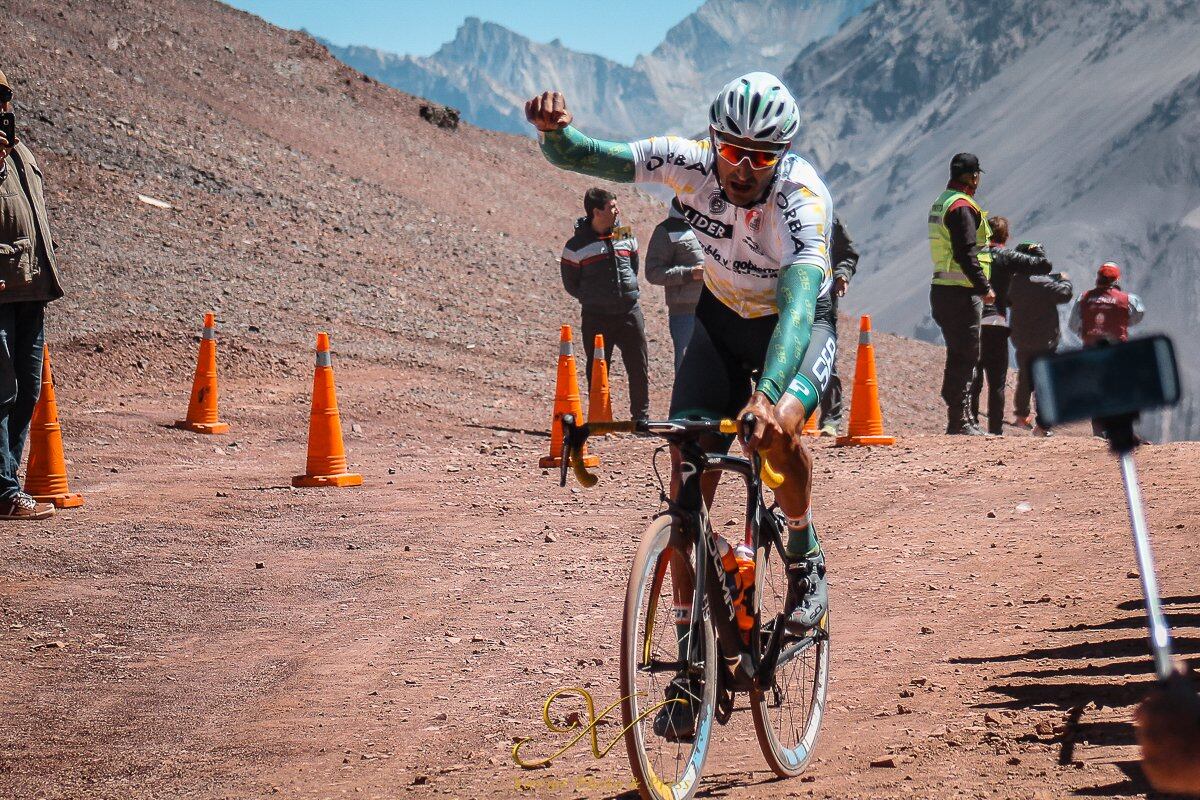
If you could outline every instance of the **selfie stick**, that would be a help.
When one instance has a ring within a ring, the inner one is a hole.
[[[1099,420],[1108,434],[1111,449],[1117,454],[1125,490],[1141,583],[1149,626],[1151,648],[1157,676],[1164,680],[1172,673],[1170,631],[1162,609],[1149,537],[1133,455],[1138,442],[1132,427],[1136,415],[1130,415]]]

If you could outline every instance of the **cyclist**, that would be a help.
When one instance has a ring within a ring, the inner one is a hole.
[[[798,105],[778,77],[755,71],[730,81],[711,102],[707,140],[665,136],[624,143],[596,140],[575,129],[563,94],[549,91],[526,102],[526,117],[540,132],[541,149],[549,162],[564,169],[614,181],[663,183],[675,191],[674,207],[690,223],[704,249],[704,287],[697,305],[695,326],[674,381],[670,418],[724,418],[752,412],[759,422],[746,444],[761,453],[785,479],[775,494],[788,526],[786,553],[794,595],[804,597],[788,621],[789,629],[808,629],[820,623],[827,605],[824,556],[811,521],[811,457],[799,433],[827,385],[836,352],[835,333],[817,309],[830,302],[829,236],[834,222],[831,193],[810,163],[788,150],[800,124]],[[693,729],[693,701],[666,705],[654,724],[656,733],[682,739]],[[682,659],[692,588],[676,580],[676,620]],[[696,696],[687,681],[678,676],[667,691],[668,698],[688,700]],[[713,473],[704,486],[706,501],[711,503],[719,474]],[[732,440],[706,443],[706,447],[728,449]]]

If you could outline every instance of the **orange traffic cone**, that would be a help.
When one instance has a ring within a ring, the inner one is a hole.
[[[84,502],[83,495],[69,492],[61,432],[57,414],[57,404],[54,389],[48,347],[44,346],[41,394],[33,412],[30,428],[30,447],[27,461],[24,491],[40,502],[49,502],[60,508],[80,507]]]
[[[895,445],[895,437],[884,434],[882,415],[879,401],[874,354],[871,338],[871,323],[869,315],[862,315],[860,325],[860,336],[858,348],[848,434],[837,438],[836,445]]]
[[[814,410],[810,416],[807,419],[801,431],[802,435],[819,436],[819,431],[817,419],[819,415],[819,408]]]
[[[293,477],[291,482],[293,487],[356,486],[362,485],[362,475],[348,472],[335,388],[328,334],[323,332],[317,335],[316,367],[314,375],[310,421],[308,448],[305,474]]]
[[[229,431],[230,425],[218,421],[218,389],[216,359],[215,315],[209,311],[205,316],[196,370],[194,376],[193,386],[186,419],[175,422],[175,427],[208,434],[222,434]]]
[[[609,422],[613,420],[611,405],[611,399],[607,361],[605,356],[604,339],[602,335],[596,334],[594,341],[593,373],[591,377],[587,422]]]
[[[564,414],[572,414],[578,422],[582,422],[582,409],[573,350],[572,330],[569,325],[562,325],[560,336],[560,353],[558,363],[551,432],[550,454],[539,459],[539,467],[548,468],[560,466],[563,437],[561,418]],[[584,465],[588,467],[598,466],[599,460],[597,456],[587,454],[585,449],[583,457]]]

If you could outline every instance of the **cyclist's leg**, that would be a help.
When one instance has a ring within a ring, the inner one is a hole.
[[[717,419],[733,416],[741,407],[741,384],[748,384],[748,374],[728,346],[730,316],[735,314],[703,288],[697,307],[692,332],[675,376],[669,415],[670,419]],[[708,452],[727,452],[733,441],[733,436],[715,436],[702,438],[699,443]],[[717,471],[702,476],[702,489],[705,502],[711,505],[720,476]],[[672,447],[672,473],[671,496],[677,498],[680,461],[679,453]]]
[[[725,361],[711,337],[702,315],[698,315],[675,379],[670,409],[670,418],[692,418],[705,419],[721,417],[724,408],[728,406],[729,384],[729,372]],[[686,658],[687,638],[690,624],[691,604],[694,587],[691,577],[688,552],[673,551],[671,558],[672,583],[676,616],[676,629],[680,660]],[[671,447],[672,466],[670,492],[672,499],[678,499],[682,458],[677,448]],[[701,477],[701,489],[705,502],[711,504],[720,474],[714,472]],[[705,443],[720,446],[720,442]]]
[[[785,550],[788,559],[795,562],[792,574],[798,593],[803,595],[791,617],[791,622],[802,628],[812,627],[819,622],[828,606],[824,558],[812,518],[812,456],[801,434],[804,422],[828,387],[836,352],[836,333],[830,325],[819,322],[814,325],[811,339],[800,369],[775,409],[781,426],[787,434],[777,448],[778,468],[785,476],[785,481],[776,491],[776,498],[785,516],[788,535]]]

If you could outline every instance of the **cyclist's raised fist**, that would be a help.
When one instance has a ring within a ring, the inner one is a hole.
[[[562,129],[569,125],[573,118],[571,113],[567,110],[565,96],[560,92],[552,92],[548,91],[531,99],[525,105],[526,119],[539,130],[544,132]]]

